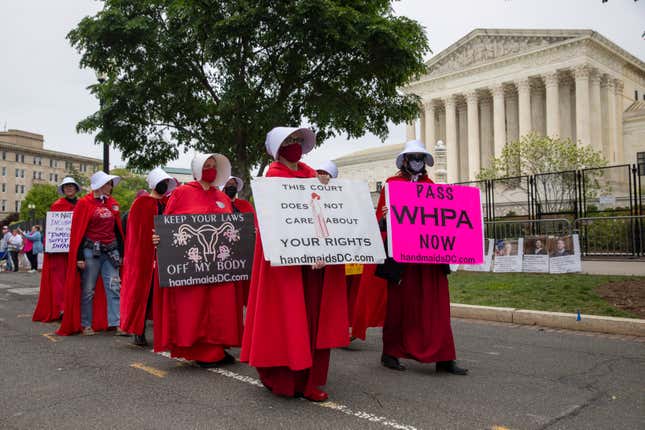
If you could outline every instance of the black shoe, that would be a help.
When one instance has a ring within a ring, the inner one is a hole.
[[[219,362],[211,362],[195,361],[195,362],[199,367],[204,368],[213,368],[218,366]]]
[[[142,335],[134,335],[133,341],[134,345],[141,346],[147,346],[148,344],[145,334],[144,332]]]
[[[382,365],[388,368],[400,371],[402,371],[406,370],[405,365],[404,367],[401,363],[400,365],[399,359],[393,356],[386,354],[382,354],[381,361]]]
[[[436,372],[445,372],[457,375],[468,375],[468,369],[461,368],[456,365],[456,361],[452,360],[450,361],[436,362]]]
[[[217,362],[215,362],[219,365],[225,365],[234,364],[236,361],[235,357],[231,355],[227,352],[225,352],[225,357]]]

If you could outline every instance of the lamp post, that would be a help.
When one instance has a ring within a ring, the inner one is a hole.
[[[35,222],[35,204],[31,203],[29,203],[27,207],[28,207],[29,211],[30,217],[31,226],[33,226]]]
[[[108,143],[104,141],[103,144],[103,171],[109,175],[109,147]],[[100,71],[96,71],[96,78],[100,85],[107,81],[108,77],[106,73]],[[100,107],[102,108],[102,100],[99,96]]]

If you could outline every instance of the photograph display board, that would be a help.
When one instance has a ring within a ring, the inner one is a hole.
[[[494,257],[494,266],[493,271],[498,273],[511,272],[522,272],[523,248],[523,238],[520,238],[516,240],[503,239],[505,240],[497,240],[495,244]]]
[[[523,272],[542,273],[549,273],[549,257],[548,240],[547,236],[533,236],[524,238]]]

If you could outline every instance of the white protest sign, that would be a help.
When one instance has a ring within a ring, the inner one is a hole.
[[[549,273],[553,274],[581,272],[581,254],[579,240],[579,236],[576,234],[569,236],[558,237],[550,238],[549,248],[551,251],[549,257]]]
[[[45,252],[50,253],[65,253],[69,252],[69,244],[73,211],[66,211],[56,212],[48,211],[46,215],[46,223]]]
[[[270,178],[254,178],[251,184],[265,257],[274,266],[309,265],[321,259],[330,264],[364,263],[371,264],[383,263],[385,257],[385,251],[366,182],[332,179],[326,186],[317,179]]]

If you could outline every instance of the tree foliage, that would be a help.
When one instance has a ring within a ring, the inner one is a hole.
[[[505,146],[500,157],[492,160],[490,168],[482,169],[477,177],[481,180],[493,179],[498,186],[495,190],[519,190],[524,194],[532,192],[537,203],[538,213],[559,213],[568,212],[578,197],[576,184],[581,178],[577,175],[577,170],[603,167],[608,165],[601,152],[596,151],[589,146],[579,146],[570,139],[553,138],[532,133]],[[599,192],[610,192],[610,185],[608,181],[603,181],[604,170],[589,170],[584,176],[585,198],[590,199],[595,198]]]
[[[107,73],[108,78],[104,83],[91,86],[89,90],[101,100],[101,109],[78,123],[79,132],[97,132],[96,142],[105,142],[120,148],[130,167],[147,168],[165,164],[177,157],[181,148],[223,153],[232,161],[235,174],[246,177],[252,167],[267,160],[264,144],[266,132],[277,125],[298,125],[305,119],[317,130],[319,143],[327,137],[343,134],[356,138],[370,131],[383,139],[388,134],[388,122],[400,123],[417,117],[419,107],[419,97],[400,93],[398,89],[427,70],[421,58],[429,49],[424,30],[416,21],[393,15],[390,0],[105,0],[103,9],[94,16],[84,18],[67,36],[82,55],[81,65]]]
[[[119,204],[121,213],[123,213],[129,209],[135,199],[137,191],[148,188],[146,180],[143,176],[137,175],[126,169],[112,169],[109,174],[120,176],[121,180],[113,190],[112,195],[117,201]]]
[[[28,207],[30,203],[35,205],[34,212],[34,219],[44,219],[52,203],[60,197],[58,194],[56,185],[46,184],[34,184],[29,190],[21,204],[20,217],[21,220],[31,220],[31,213]]]
[[[602,154],[588,146],[579,146],[570,139],[553,138],[532,133],[524,136],[520,140],[506,144],[500,157],[492,160],[490,168],[482,169],[478,175],[478,179],[491,179],[524,175],[531,175],[555,172],[569,171],[587,168],[602,167],[608,165]]]

